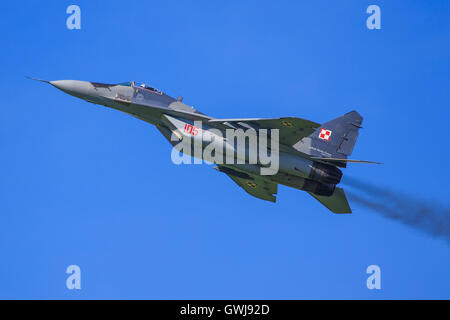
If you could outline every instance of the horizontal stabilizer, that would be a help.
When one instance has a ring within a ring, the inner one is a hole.
[[[337,187],[334,192],[331,196],[320,196],[316,194],[309,192],[308,193],[316,199],[326,207],[334,213],[340,213],[338,214],[347,213],[352,213],[351,209],[347,200],[344,190],[341,188]]]
[[[319,160],[332,163],[334,162],[338,162],[355,163],[361,163],[378,164],[384,164],[380,162],[361,160],[350,159],[332,158],[326,158],[316,157],[312,157],[312,159],[317,160]]]

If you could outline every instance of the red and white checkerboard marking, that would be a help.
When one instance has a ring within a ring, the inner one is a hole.
[[[332,133],[332,131],[322,128],[319,135],[319,138],[324,140],[329,141],[330,137]]]

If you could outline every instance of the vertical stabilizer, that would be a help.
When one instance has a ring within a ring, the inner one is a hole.
[[[359,113],[355,111],[351,111],[351,112],[325,123],[320,126],[315,132],[299,141],[293,146],[296,150],[315,157],[346,159],[352,152],[358,136],[358,131],[361,127],[362,121],[363,119]]]

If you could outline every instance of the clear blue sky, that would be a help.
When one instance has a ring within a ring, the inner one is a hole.
[[[425,200],[437,200],[449,207],[449,152],[450,3],[446,1],[271,1],[10,1],[2,3],[0,64],[1,103],[0,114],[1,171],[0,188],[0,298],[96,298],[203,299],[404,298],[450,298],[450,247],[447,242],[385,218],[353,203],[353,215],[333,215],[304,192],[280,186],[276,205],[248,196],[229,178],[206,165],[176,166],[170,161],[170,146],[154,127],[125,114],[76,99],[47,85],[24,79],[28,75],[50,80],[73,79],[111,83],[132,80],[144,81],[176,97],[182,94],[185,102],[214,117],[265,117],[298,116],[322,123],[356,108],[364,117],[363,127],[352,158],[382,161],[385,165],[349,165],[345,174]],[[65,286],[67,265],[81,266],[82,290],[68,291]],[[366,289],[366,268],[373,263],[382,267],[381,291]],[[81,6],[82,30],[66,29],[66,7],[72,3]],[[366,9],[371,3],[381,6],[382,30],[366,29]]]

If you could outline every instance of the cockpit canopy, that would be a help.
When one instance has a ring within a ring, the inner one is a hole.
[[[124,83],[119,83],[115,85],[126,86],[132,86],[132,82],[122,82]]]
[[[159,90],[146,84],[141,82],[132,81],[130,82],[125,82],[117,84],[117,85],[126,86],[131,86],[138,87],[149,90],[155,93],[161,94],[163,93]]]

